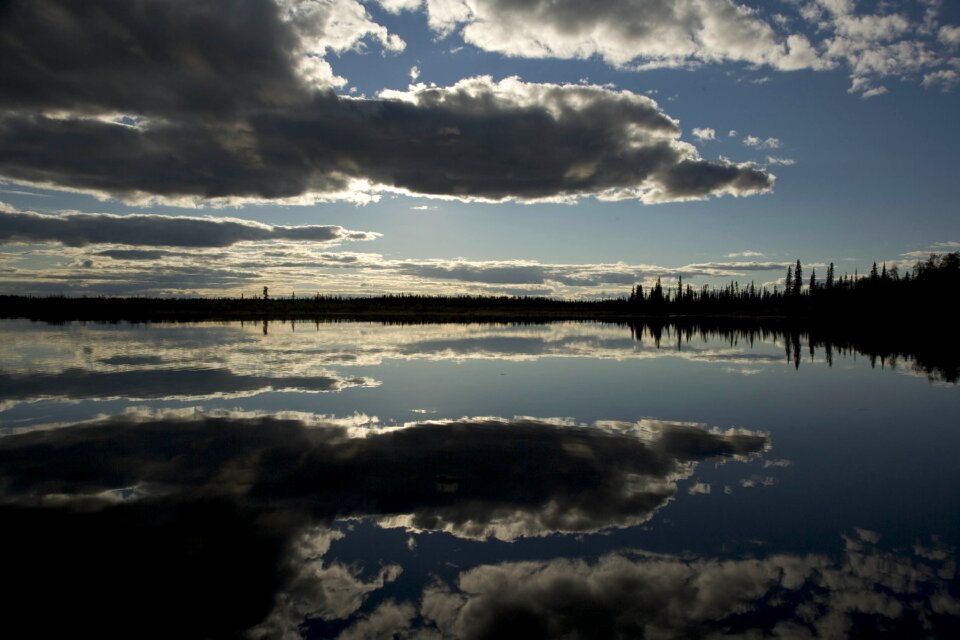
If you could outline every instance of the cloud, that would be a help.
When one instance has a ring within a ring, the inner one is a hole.
[[[496,0],[427,0],[425,7],[431,28],[443,36],[457,31],[466,42],[482,49],[520,57],[588,58],[596,56],[617,67],[681,66],[704,62],[739,61],[787,70],[819,65],[816,53],[805,36],[798,34],[780,36],[757,12],[728,0],[682,1],[652,0],[610,0],[600,3],[534,1],[519,3]]]
[[[20,243],[59,242],[68,246],[79,247],[91,244],[116,244],[142,246],[225,247],[241,242],[280,240],[293,240],[324,243],[331,243],[349,240],[370,240],[379,237],[378,233],[349,230],[339,226],[279,226],[232,218],[170,216],[138,214],[124,215],[78,213],[44,214],[11,210],[0,211],[0,244]],[[138,259],[158,258],[169,254],[162,251],[133,253],[115,251],[101,254],[115,258]]]
[[[851,92],[861,91],[860,97],[863,99],[867,99],[888,93],[888,89],[884,86],[878,86],[876,87],[863,88],[859,87],[855,89],[852,88]]]
[[[939,86],[945,92],[954,88],[960,81],[960,72],[954,69],[944,69],[925,74],[922,81],[922,85],[926,88],[930,88]]]
[[[755,261],[736,261],[734,262],[717,262],[699,263],[688,265],[688,270],[703,272],[731,271],[744,272],[759,271],[784,270],[793,264],[789,262]],[[743,252],[744,257],[750,252]]]
[[[239,243],[226,250],[169,251],[120,247],[91,249],[63,247],[25,250],[9,262],[17,267],[0,282],[6,291],[36,294],[174,295],[188,293],[196,295],[250,295],[266,284],[274,290],[354,295],[402,292],[444,294],[530,295],[580,297],[593,295],[620,296],[634,284],[652,285],[658,276],[670,280],[681,276],[686,280],[744,276],[748,271],[786,270],[786,262],[727,261],[666,267],[652,264],[609,263],[546,263],[528,260],[392,259],[379,254],[327,250],[326,245],[297,240],[274,240],[269,248],[257,243]],[[49,257],[38,266],[30,260],[42,254]]]
[[[21,0],[4,4],[0,29],[0,71],[6,82],[0,101],[0,175],[21,184],[75,190],[137,203],[224,204],[273,200],[296,203],[344,199],[367,203],[385,191],[467,200],[571,200],[585,195],[656,202],[769,192],[775,178],[754,165],[704,161],[690,144],[681,142],[678,124],[647,97],[601,87],[525,83],[517,79],[469,78],[448,87],[416,85],[405,91],[384,91],[378,98],[347,98],[333,92],[344,80],[335,76],[323,56],[377,42],[386,52],[402,50],[402,41],[374,22],[356,0],[301,1],[197,2],[187,12],[161,0],[109,0],[94,7],[57,0],[39,4]]]
[[[804,18],[826,34],[821,45],[823,57],[847,68],[851,81],[849,92],[868,98],[886,94],[889,88],[878,83],[885,78],[915,78],[944,64],[948,58],[939,48],[941,44],[950,47],[949,36],[943,41],[943,34],[951,31],[939,29],[940,41],[931,36],[937,32],[937,5],[929,5],[923,22],[914,21],[895,4],[877,7],[877,13],[857,12],[853,2],[829,0],[820,0],[804,5],[802,12]]]
[[[662,67],[693,67],[705,64],[738,62],[780,71],[844,69],[850,74],[853,93],[879,95],[881,78],[916,79],[949,63],[949,51],[960,43],[960,27],[938,24],[938,4],[929,3],[920,20],[911,16],[897,3],[880,3],[876,6],[829,0],[793,2],[779,8],[792,13],[771,15],[732,0],[607,0],[591,3],[540,0],[518,3],[499,0],[426,0],[422,5],[432,29],[442,37],[457,33],[464,41],[486,51],[527,58],[587,59],[596,56],[615,67],[640,70]],[[405,10],[419,8],[419,3],[403,2]],[[762,83],[770,77],[766,76],[754,82]]]
[[[694,127],[692,131],[693,136],[702,142],[707,141],[716,140],[716,133],[715,129],[711,128],[698,128]]]
[[[766,165],[774,165],[791,166],[795,164],[795,160],[788,158],[784,158],[769,156],[767,156],[765,162]]]
[[[955,47],[960,46],[960,26],[950,25],[943,25],[938,32],[938,38],[942,43],[951,47]]]
[[[646,202],[699,199],[714,195],[751,195],[771,190],[775,177],[752,165],[703,161],[691,145],[681,142],[679,126],[648,97],[594,86],[525,83],[514,77],[498,81],[478,76],[445,88],[418,85],[405,92],[384,91],[379,99],[349,99],[321,92],[302,105],[252,114],[241,123],[206,124],[195,120],[158,123],[141,129],[88,119],[11,115],[0,122],[0,172],[16,180],[74,188],[136,200],[152,196],[199,199],[333,197],[354,190],[373,192],[388,189],[414,194],[462,199],[535,201],[593,195],[608,199],[634,198]],[[97,147],[95,157],[85,150]],[[46,151],[57,147],[55,158]]]
[[[136,261],[141,260],[157,260],[166,257],[188,255],[186,254],[163,250],[114,249],[97,251],[95,255],[107,257],[118,260],[132,260]]]
[[[776,149],[780,147],[781,143],[779,139],[774,137],[769,137],[765,139],[762,139],[752,135],[747,135],[742,140],[743,144],[746,146],[758,149]]]
[[[730,258],[735,258],[739,257],[746,258],[761,257],[765,257],[765,253],[749,250],[745,251],[727,254],[725,257]]]
[[[174,118],[187,114],[227,122],[247,108],[269,108],[301,102],[316,88],[338,84],[322,54],[353,49],[371,38],[389,50],[402,49],[402,41],[372,20],[357,0],[327,0],[316,2],[293,0],[198,1],[187,4],[153,0],[101,0],[94,4],[54,0],[38,3],[27,0],[15,0],[0,7],[0,75],[5,79],[0,109],[97,114],[117,113]]]

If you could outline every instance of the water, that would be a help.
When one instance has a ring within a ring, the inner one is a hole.
[[[103,635],[251,637],[505,637],[875,636],[955,637],[960,629],[960,588],[956,574],[956,547],[960,543],[959,388],[907,359],[879,360],[772,332],[678,335],[675,329],[567,322],[547,325],[213,324],[179,325],[46,324],[0,321],[0,505],[7,623],[42,623],[46,632],[92,629]]]

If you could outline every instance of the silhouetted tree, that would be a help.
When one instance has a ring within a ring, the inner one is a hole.
[[[801,288],[803,283],[802,278],[802,268],[800,260],[798,259],[795,266],[794,273],[793,292],[792,292],[794,296],[799,296],[801,292]]]
[[[660,277],[658,277],[655,285],[651,293],[649,300],[652,303],[656,304],[660,304],[664,301],[663,295],[663,291]]]

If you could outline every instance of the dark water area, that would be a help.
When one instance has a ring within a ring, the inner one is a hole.
[[[828,332],[757,321],[675,321],[641,323],[465,324],[290,323],[112,324],[0,322],[0,559],[4,577],[3,636],[25,629],[38,636],[253,638],[735,637],[739,638],[960,637],[960,581],[955,570],[960,533],[960,398],[955,351],[935,335],[886,337],[881,332]]]

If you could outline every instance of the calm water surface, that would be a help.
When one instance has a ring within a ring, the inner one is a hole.
[[[0,325],[0,538],[5,588],[3,625],[31,624],[51,634],[87,631],[131,637],[715,637],[959,637],[960,605],[955,552],[960,540],[960,387],[916,372],[910,361],[881,362],[851,353],[801,349],[775,335],[682,337],[607,324],[566,323],[545,325],[215,324],[177,325],[42,324],[3,320]]]

